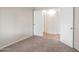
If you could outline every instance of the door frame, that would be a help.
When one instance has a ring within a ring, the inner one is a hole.
[[[75,33],[74,35],[74,29],[75,23],[74,25],[75,21],[75,7],[73,7],[73,48],[75,49],[74,44],[75,41],[74,40],[75,39],[74,37]]]

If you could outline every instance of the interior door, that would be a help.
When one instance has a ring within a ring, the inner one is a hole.
[[[34,35],[39,36],[43,36],[43,25],[42,16],[42,12],[40,11],[36,11],[38,10],[34,11]]]

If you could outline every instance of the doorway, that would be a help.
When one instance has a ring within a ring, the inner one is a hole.
[[[43,36],[43,23],[42,16],[43,18],[42,13],[42,12],[38,10],[37,10],[35,11],[34,12],[34,35],[37,36]]]
[[[39,36],[41,36],[47,39],[58,39],[59,41],[60,37],[60,21],[58,21],[59,17],[59,9],[55,9],[52,8],[50,9],[35,10],[34,13],[34,35]]]

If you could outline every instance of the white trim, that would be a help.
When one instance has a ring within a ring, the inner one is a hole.
[[[78,48],[75,48],[78,52],[79,50]]]

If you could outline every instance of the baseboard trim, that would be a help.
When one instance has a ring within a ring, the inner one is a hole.
[[[29,38],[33,36],[29,36],[27,37],[23,37],[17,40],[5,45],[1,47],[0,48],[1,51],[2,49],[13,44],[21,41]]]
[[[73,49],[77,50],[79,53],[79,49],[75,48]]]

